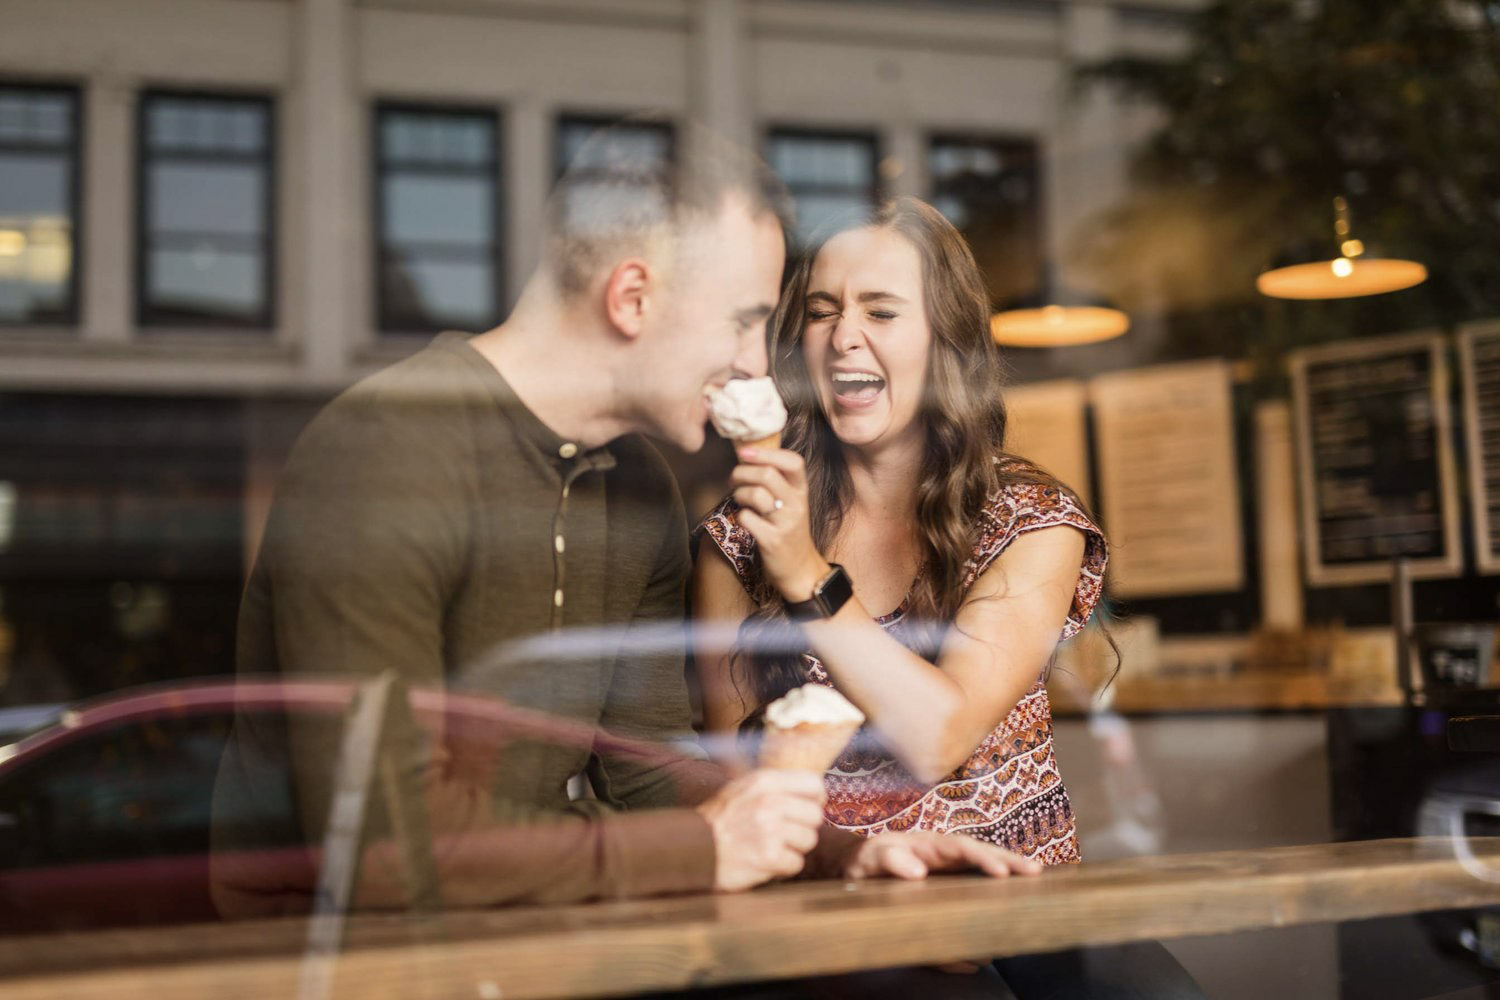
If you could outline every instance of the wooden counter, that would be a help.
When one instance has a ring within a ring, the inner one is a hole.
[[[1443,840],[1392,840],[1121,860],[1059,869],[1034,878],[941,877],[917,884],[892,881],[790,884],[739,895],[705,896],[548,908],[453,912],[424,920],[400,916],[361,916],[350,921],[346,948],[335,966],[332,995],[368,998],[514,998],[607,995],[1029,952],[1136,939],[1158,939],[1500,903],[1500,884],[1470,875]],[[0,998],[265,998],[297,995],[306,922],[288,919],[148,931],[138,930],[0,940]],[[1499,840],[1476,843],[1479,861],[1500,868]]]
[[[1239,672],[1222,675],[1175,675],[1119,678],[1103,700],[1080,693],[1075,685],[1054,681],[1048,686],[1055,713],[1062,715],[1086,714],[1106,706],[1119,713],[1321,710],[1336,707],[1400,706],[1403,694],[1394,683],[1312,674],[1291,674]]]

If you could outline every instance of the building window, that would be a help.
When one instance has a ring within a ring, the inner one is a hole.
[[[795,202],[798,217],[793,242],[803,245],[823,226],[837,219],[874,209],[881,197],[877,168],[879,160],[878,143],[874,134],[773,129],[766,138],[766,158],[770,166],[784,181]]]
[[[663,122],[645,122],[597,116],[566,115],[559,118],[556,130],[554,173],[559,177],[567,167],[572,165],[587,141],[602,129],[609,128],[608,141],[590,146],[587,159],[579,161],[576,166],[584,170],[605,167],[610,157],[617,156],[629,162],[648,164],[670,164],[675,156],[675,132],[670,124]]]
[[[376,199],[377,311],[379,327],[382,332],[427,334],[444,329],[483,331],[499,323],[502,300],[499,185],[498,116],[491,111],[381,104],[376,109]]]
[[[73,323],[77,318],[77,268],[79,120],[78,91],[73,88],[0,85],[0,324]]]
[[[932,203],[965,235],[984,274],[994,308],[1003,308],[1039,298],[1046,292],[1038,153],[1036,144],[1028,140],[938,136],[930,139],[929,170]]]
[[[273,108],[269,98],[149,92],[142,96],[140,111],[140,175],[138,319],[142,325],[270,328],[273,324],[274,226]]]

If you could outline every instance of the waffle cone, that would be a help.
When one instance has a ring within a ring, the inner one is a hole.
[[[759,763],[761,767],[805,771],[824,774],[838,757],[858,729],[858,724],[847,723],[828,725],[806,724],[788,728],[766,725],[761,744]]]
[[[748,447],[760,449],[773,449],[780,448],[782,439],[782,432],[778,431],[770,435],[756,439],[749,439],[738,441],[737,444],[742,447]]]

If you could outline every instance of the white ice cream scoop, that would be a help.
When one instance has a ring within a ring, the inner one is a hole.
[[[711,417],[716,430],[724,437],[740,443],[763,442],[773,437],[777,439],[771,446],[779,445],[779,436],[787,421],[787,411],[773,380],[769,376],[731,380],[721,389],[710,394]]]

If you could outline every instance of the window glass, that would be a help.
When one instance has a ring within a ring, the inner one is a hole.
[[[271,105],[266,99],[147,93],[142,100],[141,230],[139,308],[142,324],[270,327],[272,323],[273,169]]]
[[[78,94],[71,88],[0,87],[0,324],[71,323],[77,319],[76,244],[78,228],[77,180],[79,145],[77,130]]]
[[[446,328],[479,332],[498,323],[501,306],[498,140],[498,116],[487,111],[381,106],[377,108],[377,290],[379,325],[382,331],[429,334]]]

